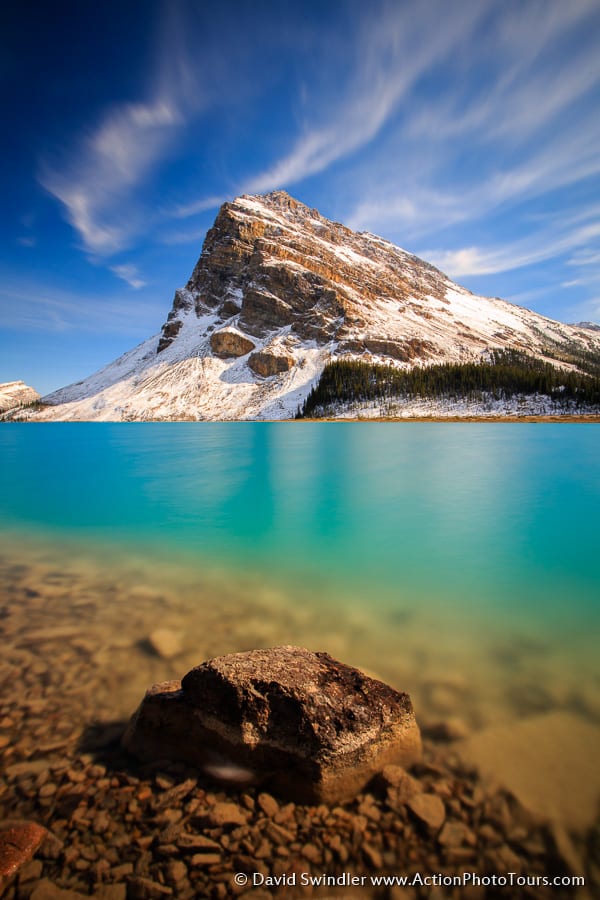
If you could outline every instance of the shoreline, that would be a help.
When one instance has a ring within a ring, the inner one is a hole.
[[[290,422],[328,422],[367,423],[371,422],[416,423],[430,422],[473,423],[563,423],[594,424],[600,423],[600,415],[593,415],[571,416],[572,415],[557,416],[434,416],[412,417],[333,417],[293,419],[285,420],[267,420],[271,422],[281,421]]]

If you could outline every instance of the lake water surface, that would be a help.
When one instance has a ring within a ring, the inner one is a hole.
[[[178,676],[208,656],[254,646],[301,643],[363,667],[410,692],[423,719],[460,714],[470,727],[557,707],[574,707],[595,719],[600,711],[600,676],[596,653],[600,619],[600,425],[556,424],[347,423],[85,424],[4,424],[0,430],[0,588],[11,604],[9,617],[26,647],[26,625],[94,628],[112,673],[132,667],[138,675],[121,701],[125,707],[148,679]],[[144,636],[160,625],[182,634],[182,652],[176,659],[142,662]]]

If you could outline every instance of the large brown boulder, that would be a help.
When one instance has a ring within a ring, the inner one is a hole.
[[[244,356],[255,348],[255,344],[248,338],[236,331],[229,329],[223,329],[212,333],[210,340],[211,349],[215,355],[224,358]]]
[[[393,762],[407,768],[421,758],[421,740],[409,696],[324,654],[289,646],[216,657],[189,671],[181,682],[173,681],[155,685],[147,692],[124,737],[125,748],[144,761],[159,759],[181,760],[212,773],[246,773],[254,782],[268,784],[272,792],[298,801],[335,803],[350,800],[386,765]]]
[[[268,377],[286,372],[290,370],[294,364],[294,358],[290,356],[281,354],[277,354],[265,351],[258,351],[251,354],[248,361],[248,366],[257,374],[264,377]]]
[[[48,831],[43,826],[31,821],[22,821],[16,820],[0,823],[0,894],[2,894],[7,884],[23,865],[29,861],[48,835]]]

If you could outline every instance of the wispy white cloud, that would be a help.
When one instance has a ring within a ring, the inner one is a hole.
[[[178,126],[182,125],[183,115],[172,97],[160,96],[147,102],[121,105],[112,109],[96,129],[81,141],[74,158],[62,168],[54,168],[44,163],[40,177],[41,184],[64,205],[68,219],[80,235],[86,248],[97,254],[109,254],[123,248],[127,243],[131,231],[136,229],[135,215],[128,220],[124,208],[128,192],[142,181],[166,151]]]
[[[40,166],[39,180],[43,186],[63,204],[67,219],[79,234],[85,249],[98,256],[108,256],[125,248],[136,234],[147,231],[149,224],[161,215],[156,211],[148,212],[142,195],[150,177],[174,150],[190,120],[199,115],[210,104],[212,95],[206,88],[204,75],[207,64],[207,53],[199,56],[185,29],[184,15],[175,4],[167,4],[160,29],[160,42],[145,83],[140,90],[141,99],[134,102],[115,102],[88,132],[73,139],[59,159],[43,161]]]
[[[536,3],[504,4],[498,7],[485,33],[470,45],[467,69],[471,76],[450,81],[446,90],[431,98],[412,112],[405,132],[413,138],[441,140],[471,136],[478,141],[488,142],[500,138],[521,143],[548,124],[556,115],[572,105],[599,81],[597,42],[578,43],[577,54],[561,55],[559,45],[572,30],[585,24],[591,14],[597,14],[597,4],[591,0],[581,0],[567,4],[544,5],[543,11]],[[478,67],[485,67],[479,88],[476,79]]]
[[[175,218],[185,218],[192,217],[206,211],[219,207],[227,198],[224,196],[212,196],[197,200],[188,204],[181,204],[174,207],[169,211],[169,215]]]
[[[472,222],[491,215],[501,207],[507,208],[579,183],[600,173],[600,119],[590,115],[570,128],[556,128],[551,136],[515,157],[510,157],[497,148],[496,154],[490,156],[486,148],[480,147],[480,163],[468,171],[467,177],[449,176],[448,169],[456,159],[455,151],[442,141],[437,145],[429,144],[421,162],[418,147],[407,146],[402,164],[403,178],[399,179],[393,167],[382,167],[376,179],[367,179],[367,196],[356,204],[347,218],[352,227],[383,231],[394,225],[415,237],[435,229],[440,230],[462,222]],[[560,213],[565,225],[567,220],[591,218],[596,214],[597,204],[592,204],[588,209]],[[472,153],[478,145],[475,135],[469,145]],[[552,211],[544,213],[546,218],[552,218]]]
[[[137,290],[146,286],[146,283],[140,276],[136,266],[132,264],[121,264],[119,265],[111,266],[110,269],[116,276],[127,283],[131,287]]]
[[[466,247],[454,250],[424,250],[420,253],[449,275],[454,277],[492,274],[509,271],[535,264],[566,253],[600,235],[600,222],[596,222],[572,231],[567,234],[552,235],[542,232],[522,240],[493,247]]]
[[[244,186],[246,192],[260,192],[293,184],[309,176],[325,170],[333,163],[364,147],[381,131],[414,84],[429,68],[446,60],[460,42],[467,40],[484,13],[475,3],[453,8],[452,16],[444,15],[444,28],[431,27],[443,14],[446,5],[439,0],[429,0],[411,8],[409,16],[394,3],[386,4],[377,16],[368,15],[358,32],[352,64],[353,76],[343,85],[339,96],[333,103],[330,98],[324,110],[318,96],[314,98],[313,121],[305,129],[289,153],[262,172],[248,179]],[[331,50],[330,64],[335,68],[335,50]]]
[[[190,219],[216,207],[226,199],[220,190],[250,193],[293,185],[320,172],[335,175],[344,221],[354,227],[384,233],[403,244],[428,243],[439,248],[431,253],[440,266],[455,276],[504,272],[570,253],[574,264],[582,266],[596,227],[591,203],[567,209],[540,202],[536,208],[546,214],[538,224],[528,202],[585,182],[600,173],[600,123],[591,92],[600,90],[600,65],[594,40],[576,40],[598,16],[598,0],[573,0],[569,3],[509,0],[500,5],[424,0],[417,5],[382,1],[376,12],[352,13],[352,30],[313,35],[328,62],[321,73],[316,66],[297,79],[296,130],[290,125],[289,110],[282,114],[279,141],[285,126],[289,149],[247,178],[232,166],[238,152],[220,162],[222,175],[199,198],[169,206],[168,198],[150,212],[138,200],[150,178],[179,143],[191,122],[233,87],[222,75],[231,63],[232,51],[223,52],[223,68],[212,74],[213,96],[200,77],[201,39],[196,47],[176,15],[166,33],[160,58],[139,102],[115,104],[75,146],[67,159],[43,169],[42,183],[59,199],[88,252],[108,257],[128,246],[135,234],[174,227],[157,239],[168,246],[201,240],[201,229],[175,229],[175,220]],[[467,235],[482,220],[491,236],[495,214],[512,212],[521,234],[526,214],[530,237],[503,243],[490,237],[488,245]],[[112,265],[112,272],[135,288],[143,285],[138,272],[124,265]],[[259,121],[256,111],[249,110],[244,126]],[[297,59],[305,64],[311,53],[304,48]],[[234,123],[232,141],[241,139]],[[252,48],[256,60],[262,49]]]
[[[481,220],[490,223],[496,214],[513,210],[515,224],[532,215],[531,200],[544,205],[544,218],[561,220],[557,231],[567,240],[577,217],[582,221],[595,217],[588,197],[582,209],[552,206],[545,198],[600,174],[600,123],[591,91],[600,92],[600,59],[597,53],[597,42],[580,38],[598,26],[598,6],[591,0],[580,0],[572,4],[504,4],[489,12],[493,17],[470,44],[468,57],[456,56],[454,67],[448,67],[447,87],[420,101],[414,93],[404,108],[404,120],[377,157],[351,171],[352,184],[362,186],[346,219],[352,227],[382,232],[404,244],[422,239],[425,235],[445,231],[445,239],[455,240],[456,225],[463,231]],[[509,264],[480,251],[462,249],[452,258],[459,270]]]
[[[584,248],[579,250],[568,260],[568,264],[572,266],[600,266],[600,250],[588,248]]]

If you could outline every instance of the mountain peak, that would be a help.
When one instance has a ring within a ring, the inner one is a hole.
[[[478,361],[493,349],[512,349],[546,359],[576,359],[600,352],[600,336],[593,330],[564,325],[499,299],[477,296],[452,282],[434,266],[372,234],[356,232],[323,216],[279,189],[263,195],[245,195],[223,204],[206,236],[199,259],[185,287],[178,289],[161,333],[80,384],[45,398],[48,403],[65,404],[64,415],[75,418],[288,418],[301,405],[329,361],[347,358],[383,363],[402,368],[449,362]]]
[[[308,208],[302,203],[284,190],[274,190],[263,194],[255,195],[242,195],[241,200],[247,199],[266,203],[277,207],[293,209],[301,207]]]

